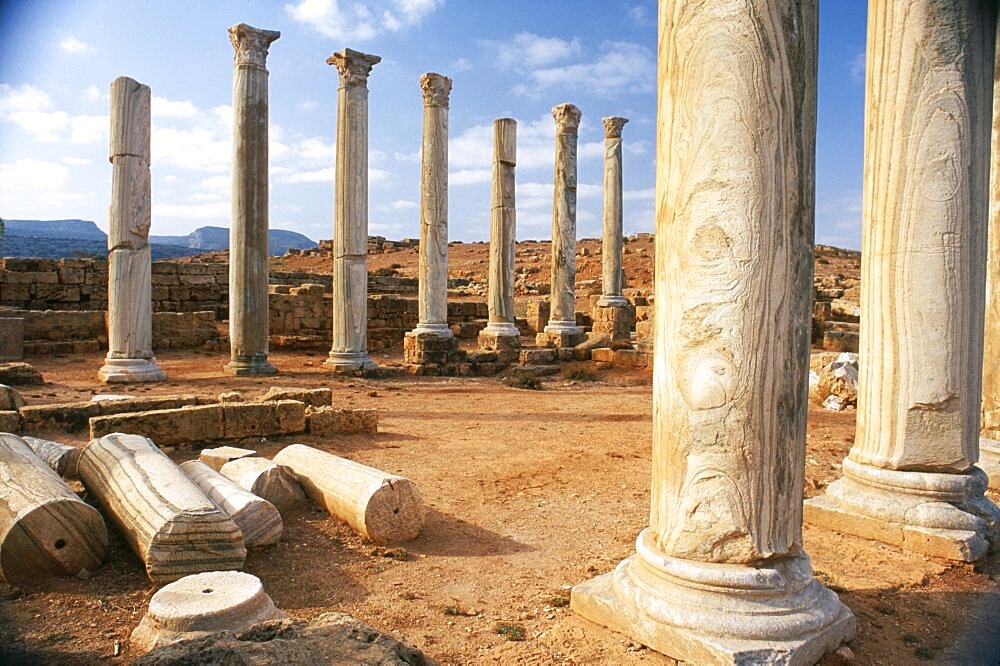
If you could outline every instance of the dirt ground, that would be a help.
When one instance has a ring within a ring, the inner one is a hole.
[[[648,521],[651,420],[650,378],[644,374],[604,369],[593,382],[546,381],[541,392],[508,388],[495,379],[354,379],[333,377],[322,369],[325,353],[274,353],[271,358],[282,374],[274,379],[235,378],[222,374],[225,354],[186,352],[161,355],[169,382],[125,389],[129,395],[192,393],[209,396],[234,389],[251,398],[271,386],[332,387],[336,406],[378,408],[380,434],[321,438],[298,436],[263,442],[242,442],[269,456],[288,443],[301,442],[416,480],[430,512],[423,534],[395,554],[362,542],[348,527],[316,508],[287,515],[282,543],[250,552],[245,569],[260,577],[276,604],[292,616],[306,618],[331,610],[342,611],[417,646],[441,664],[673,664],[671,660],[575,616],[566,605],[570,586],[609,570],[633,551],[635,537]],[[858,637],[849,645],[859,664],[978,663],[997,639],[1000,620],[1000,556],[974,566],[946,562],[806,526],[803,539],[818,577],[839,593],[858,618]],[[153,591],[137,558],[112,529],[112,544],[103,566],[88,579],[53,580],[19,587],[0,585],[0,662],[42,664],[121,662],[131,657],[127,642]],[[805,495],[812,496],[835,478],[853,437],[855,411],[836,413],[810,408]],[[94,380],[101,354],[31,359],[48,383],[24,391],[30,404],[78,400],[109,391]],[[513,641],[497,633],[500,624],[521,628],[524,640]],[[83,444],[86,434],[50,433],[53,438]],[[171,454],[177,462],[197,456],[197,448]],[[828,655],[823,664],[843,663],[842,657]],[[378,358],[383,365],[402,359]]]

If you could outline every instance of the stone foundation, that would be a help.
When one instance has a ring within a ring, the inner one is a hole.
[[[483,351],[495,353],[499,362],[505,364],[513,363],[517,360],[521,349],[521,342],[520,335],[511,335],[490,331],[488,327],[479,333],[478,338],[479,349]]]
[[[631,337],[631,332],[635,326],[635,315],[634,308],[628,305],[610,305],[606,306],[596,305],[591,312],[593,333],[607,333],[613,341],[628,341]]]
[[[584,331],[580,328],[569,330],[553,330],[549,332],[541,332],[536,335],[536,346],[541,347],[570,348],[575,347],[584,340]]]

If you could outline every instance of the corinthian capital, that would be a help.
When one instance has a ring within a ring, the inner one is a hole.
[[[425,106],[436,106],[448,108],[449,104],[449,97],[452,86],[452,80],[445,76],[435,73],[424,73],[419,80]]]
[[[381,57],[352,50],[347,48],[328,57],[327,64],[336,66],[340,76],[340,83],[341,87],[354,86],[366,86],[368,76],[373,66],[381,61]]]
[[[551,112],[556,123],[556,130],[557,134],[577,134],[582,115],[582,113],[579,108],[572,104],[564,103],[553,107]]]
[[[238,67],[243,66],[257,67],[264,70],[269,45],[280,37],[280,32],[255,28],[244,23],[240,23],[230,27],[228,30],[230,38],[235,50],[234,65]]]
[[[605,117],[602,119],[604,127],[606,139],[621,138],[623,126],[630,120],[622,117]]]

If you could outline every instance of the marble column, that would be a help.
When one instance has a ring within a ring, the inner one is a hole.
[[[838,531],[884,542],[929,555],[967,561],[978,559],[998,535],[999,509],[983,495],[988,478],[977,466],[981,399],[986,232],[996,4],[972,0],[883,0],[869,3],[863,215],[858,419],[855,443],[843,463],[843,477],[829,486],[823,495],[806,502],[806,521]]]
[[[270,44],[280,37],[280,32],[260,29],[242,23],[229,27],[229,35],[235,51],[233,74],[233,106],[234,114],[229,268],[229,321],[231,360],[224,368],[227,373],[235,375],[269,375],[278,372],[268,361],[269,312],[268,307],[269,254],[268,193],[268,74],[266,60]]]
[[[412,333],[417,334],[425,333],[447,338],[453,337],[448,322],[447,292],[448,286],[448,119],[449,97],[452,86],[452,79],[436,73],[426,73],[419,78],[424,104],[420,207],[420,218],[418,303],[419,321]]]
[[[602,293],[597,302],[598,306],[626,306],[628,301],[622,296],[622,250],[623,228],[622,205],[622,154],[621,139],[622,129],[629,119],[620,117],[604,117],[603,122],[605,133],[604,179],[603,237],[602,254]]]
[[[549,343],[559,347],[575,346],[582,338],[583,330],[576,325],[575,310],[576,201],[577,187],[577,143],[581,112],[575,105],[565,103],[553,107],[552,113],[556,126],[556,136],[551,259],[550,319],[544,329]]]
[[[158,365],[152,350],[151,252],[148,238],[151,222],[150,141],[150,88],[128,77],[119,77],[112,82],[110,91],[111,109],[110,158],[113,167],[112,182],[112,202],[109,210],[108,341],[109,350],[104,365],[97,374],[101,381],[111,383],[148,382],[165,380],[165,375]]]
[[[367,80],[372,67],[381,61],[381,57],[347,49],[330,55],[326,62],[337,67],[340,79],[338,98],[333,254],[334,258],[332,347],[326,364],[339,372],[353,372],[375,369],[367,350],[367,255],[368,233],[368,97]]]
[[[654,405],[651,523],[637,538],[636,553],[611,572],[574,587],[570,603],[576,612],[678,660],[697,664],[812,663],[854,635],[855,619],[835,594],[816,581],[802,546],[801,513],[804,473],[813,247],[813,174],[816,94],[817,4],[809,0],[718,0],[710,4],[660,2],[656,205]]]
[[[993,100],[993,114],[988,235],[988,250],[986,279],[983,369],[983,381],[979,465],[988,475],[990,488],[1000,490],[1000,47],[995,52]],[[996,41],[1000,45],[1000,30]]]
[[[497,352],[505,356],[504,363],[515,360],[520,345],[520,332],[516,325],[514,305],[516,233],[515,190],[516,145],[517,120],[510,118],[501,118],[494,121],[493,165],[492,172],[490,245],[488,295],[488,325],[479,335],[479,345],[481,349]]]

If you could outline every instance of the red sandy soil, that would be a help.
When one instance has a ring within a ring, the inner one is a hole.
[[[443,664],[586,663],[591,664],[672,664],[676,662],[577,617],[566,605],[569,587],[610,569],[633,552],[635,536],[648,522],[651,444],[651,389],[648,375],[611,370],[597,372],[596,381],[570,382],[560,376],[545,382],[542,392],[508,388],[495,379],[338,379],[323,371],[324,353],[274,353],[271,358],[282,374],[269,379],[235,378],[223,375],[224,353],[177,352],[160,357],[169,382],[126,389],[130,395],[193,393],[208,396],[236,389],[251,399],[271,386],[332,387],[337,406],[378,408],[380,434],[322,438],[299,436],[263,442],[242,442],[269,456],[288,443],[301,442],[416,480],[430,511],[424,533],[392,556],[360,539],[343,523],[315,508],[287,515],[282,543],[250,553],[245,569],[261,578],[277,605],[294,617],[308,618],[330,610],[343,611],[413,644]],[[1000,561],[996,555],[976,566],[955,564],[807,526],[803,539],[818,577],[839,593],[858,618],[859,633],[850,646],[859,664],[969,663],[975,647],[997,640]],[[104,565],[89,579],[52,580],[18,587],[0,586],[0,645],[6,646],[8,663],[85,664],[128,660],[128,636],[140,619],[153,590],[135,556],[112,529],[112,544]],[[833,413],[810,407],[805,495],[811,497],[839,475],[839,464],[853,439],[855,412]],[[78,400],[110,390],[94,381],[100,354],[32,359],[49,383],[24,392],[30,404]],[[501,623],[523,628],[524,640],[511,641],[496,632]],[[84,444],[85,434],[50,433],[51,438]],[[177,462],[197,456],[197,449],[171,453]],[[827,656],[823,664],[843,663],[841,656]],[[125,652],[113,658],[116,641]]]

